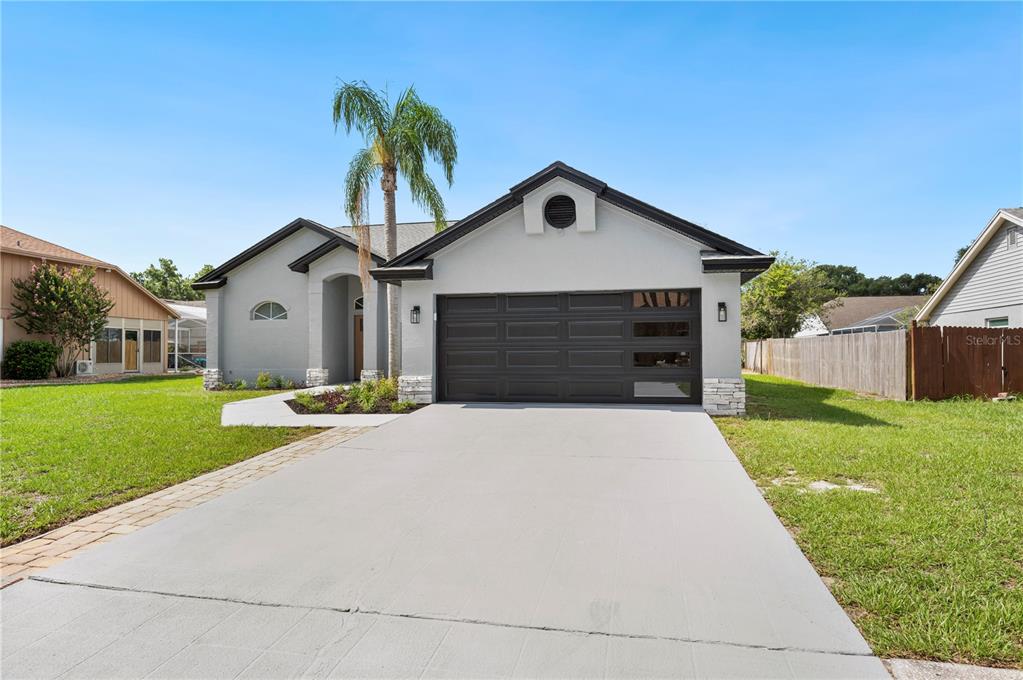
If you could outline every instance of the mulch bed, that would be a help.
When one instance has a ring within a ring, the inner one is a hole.
[[[399,401],[395,399],[377,399],[376,408],[370,411],[364,411],[357,401],[349,399],[347,393],[339,390],[331,390],[313,395],[316,401],[323,403],[325,407],[323,411],[312,411],[293,399],[285,402],[295,413],[317,415],[325,414],[330,415],[337,415],[336,407],[343,402],[348,402],[348,408],[341,414],[393,414],[392,405]],[[401,412],[408,413],[421,408],[422,404],[417,404]]]

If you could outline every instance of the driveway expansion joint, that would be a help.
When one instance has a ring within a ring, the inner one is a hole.
[[[354,607],[335,607],[248,600],[237,598],[200,595],[63,580],[34,575],[26,579],[55,585],[187,599],[212,601],[251,606],[321,611],[423,621],[477,625],[520,630],[563,633],[621,639],[646,640],[695,644],[713,645],[763,651],[809,653],[853,657],[871,658],[875,654],[868,652],[855,652],[793,646],[778,646],[689,637],[631,633],[616,633],[564,627],[507,623],[482,619],[394,612]]]

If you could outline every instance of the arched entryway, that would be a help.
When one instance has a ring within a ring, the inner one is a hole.
[[[386,313],[377,313],[387,304],[380,285],[371,279],[369,292],[364,291],[360,278],[346,262],[331,266],[326,262],[319,267],[314,264],[309,271],[309,296],[310,324],[307,378],[308,385],[336,384],[358,380],[368,375],[379,377],[378,357],[384,356],[387,347],[380,348],[386,337],[386,328],[381,329],[381,322],[386,322]]]

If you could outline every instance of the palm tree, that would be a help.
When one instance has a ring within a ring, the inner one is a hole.
[[[362,135],[367,145],[351,159],[345,182],[345,210],[358,236],[360,276],[364,290],[368,290],[370,254],[369,230],[364,228],[371,182],[378,177],[384,198],[385,247],[388,260],[397,256],[395,197],[398,175],[405,179],[414,202],[432,214],[438,232],[446,226],[444,201],[424,165],[428,158],[440,164],[450,187],[453,180],[453,170],[457,157],[455,129],[437,108],[423,102],[411,86],[402,92],[392,107],[385,92],[375,91],[364,82],[343,82],[335,92],[333,103],[333,119],[336,129],[343,123],[347,134],[354,129]],[[387,284],[388,317],[388,374],[396,377],[400,372],[400,348],[398,344],[399,313],[396,286]]]

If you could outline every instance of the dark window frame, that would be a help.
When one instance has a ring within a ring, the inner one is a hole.
[[[143,331],[143,363],[162,363],[162,350],[161,346],[162,330],[147,329]]]
[[[114,327],[105,327],[96,342],[96,348],[95,352],[94,363],[111,364],[109,363],[122,364],[122,356],[123,329]]]

